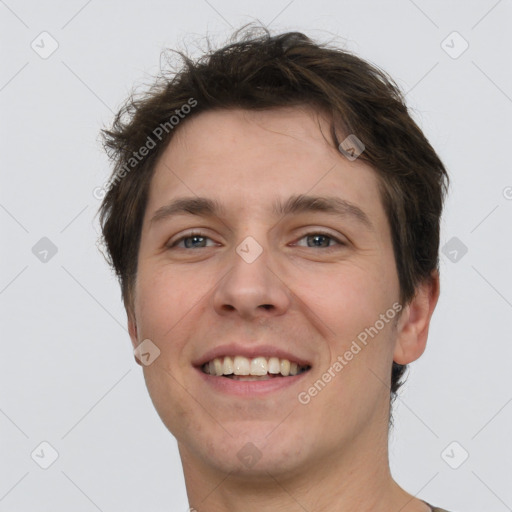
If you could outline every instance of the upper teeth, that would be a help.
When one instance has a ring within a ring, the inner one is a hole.
[[[212,375],[220,376],[225,375],[244,375],[263,376],[269,374],[280,374],[284,376],[295,375],[310,368],[307,366],[303,366],[285,359],[274,357],[267,358],[263,357],[257,357],[250,359],[243,356],[236,356],[234,357],[226,356],[222,358],[215,358],[202,366],[203,371]]]

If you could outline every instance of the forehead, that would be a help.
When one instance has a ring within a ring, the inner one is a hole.
[[[277,201],[284,202],[293,196],[337,196],[357,206],[374,219],[377,229],[386,227],[379,224],[384,216],[379,193],[377,175],[369,165],[359,160],[350,161],[337,150],[330,139],[330,120],[323,114],[310,107],[289,107],[258,111],[250,111],[239,109],[210,111],[196,115],[182,124],[174,135],[157,164],[150,188],[146,219],[174,198],[196,196],[212,198],[222,204],[226,213],[235,212],[239,217],[271,214]]]

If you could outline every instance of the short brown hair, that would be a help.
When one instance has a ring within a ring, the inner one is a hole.
[[[337,148],[341,144],[336,133],[355,134],[366,148],[359,158],[372,166],[377,173],[382,200],[390,226],[400,289],[400,301],[405,306],[414,296],[416,287],[438,269],[440,218],[449,179],[442,162],[408,112],[404,96],[396,84],[384,71],[344,50],[315,42],[300,32],[290,32],[272,36],[266,28],[246,26],[235,32],[228,45],[216,50],[210,50],[195,61],[178,51],[183,61],[181,69],[160,75],[150,89],[137,98],[133,93],[116,115],[112,127],[102,131],[104,146],[114,166],[109,187],[100,208],[100,221],[110,263],[119,277],[125,308],[133,312],[133,295],[142,224],[147,202],[149,186],[158,159],[175,132],[186,120],[208,110],[238,108],[254,110],[291,106],[310,105],[330,114],[332,139]],[[406,366],[393,362],[390,393],[395,396]],[[151,138],[152,147],[142,158],[139,154]],[[135,163],[130,170],[128,162]]]

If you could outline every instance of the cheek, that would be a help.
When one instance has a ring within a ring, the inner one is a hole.
[[[294,278],[294,291],[308,307],[313,308],[316,314],[324,321],[326,330],[330,331],[329,338],[346,339],[347,335],[356,336],[360,330],[376,321],[392,304],[394,300],[394,285],[385,278],[385,272],[375,270],[369,265],[356,265],[351,263],[334,267],[312,271],[303,271]]]
[[[199,428],[194,418],[197,414],[199,403],[191,399],[191,395],[186,390],[186,384],[180,375],[176,375],[175,371],[165,367],[164,358],[160,358],[151,365],[143,368],[146,386],[154,407],[165,426],[179,439],[185,436],[188,430],[193,424],[195,432]]]
[[[156,410],[166,427],[178,438],[185,435],[197,411],[198,405],[187,391],[186,372],[189,366],[185,348],[190,335],[194,330],[195,318],[199,307],[198,300],[204,293],[204,289],[197,286],[198,277],[177,272],[169,266],[154,268],[139,268],[137,287],[136,304],[137,323],[141,340],[148,338],[156,344],[161,352],[151,365],[143,366],[144,377],[149,394]]]
[[[330,360],[318,367],[318,371],[309,379],[303,390],[311,398],[314,408],[319,411],[329,411],[324,424],[325,431],[334,432],[341,423],[345,424],[349,433],[356,430],[361,424],[372,423],[372,415],[386,415],[389,402],[389,391],[393,353],[392,349],[395,332],[394,324],[392,319],[382,325],[373,318],[369,322],[355,311],[353,315],[338,319],[337,330],[337,339],[330,345]]]
[[[140,339],[150,338],[159,348],[167,367],[170,361],[176,361],[175,354],[180,353],[183,345],[187,338],[186,334],[190,329],[189,322],[194,313],[194,307],[198,307],[198,296],[205,292],[198,284],[198,276],[188,276],[178,273],[167,266],[152,269],[146,268],[140,268],[137,278],[136,300],[135,308]]]
[[[193,304],[199,280],[197,273],[181,272],[178,267],[164,264],[147,264],[139,269],[137,281],[138,300],[141,316],[155,321],[157,326],[164,322],[172,325],[172,320],[181,316],[189,303]]]
[[[392,307],[399,295],[394,273],[388,269],[386,272],[376,264],[356,265],[338,265],[335,271],[315,272],[313,276],[304,271],[296,282],[297,293],[307,306],[304,311],[312,310],[314,314],[309,317],[315,320],[322,340],[326,342],[326,349],[320,362],[319,373],[326,372],[329,368],[336,376],[328,386],[336,390],[337,396],[340,399],[360,396],[362,388],[369,390],[369,384],[374,392],[378,392],[380,387],[384,387],[379,378],[387,382],[391,367],[395,333],[394,324],[396,312]],[[344,367],[339,372],[331,367],[338,360],[337,368]],[[384,256],[380,262],[384,263]]]

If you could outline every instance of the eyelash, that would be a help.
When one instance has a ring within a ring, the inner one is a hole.
[[[346,246],[347,244],[335,237],[331,234],[326,232],[320,231],[313,231],[302,234],[298,240],[300,240],[306,237],[316,235],[320,235],[328,238],[335,241],[340,246]],[[170,249],[176,248],[177,244],[186,239],[190,238],[199,237],[208,239],[212,239],[205,234],[197,231],[198,232],[192,232],[185,235],[176,240],[171,244],[166,247]],[[335,246],[330,246],[328,247],[317,247],[325,250],[331,250],[335,248]],[[194,248],[181,247],[181,249],[189,250]],[[195,249],[203,249],[207,247],[199,247]],[[313,247],[305,247],[308,248],[315,248]]]

